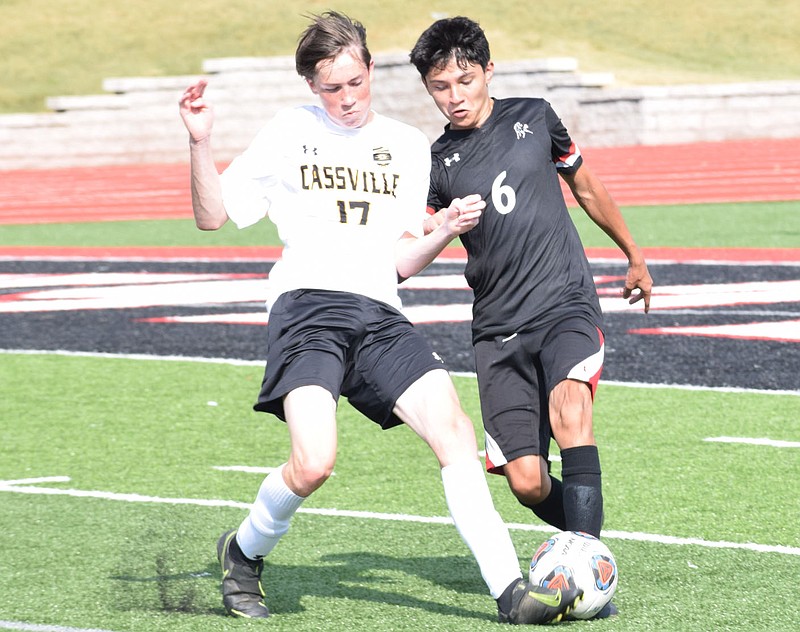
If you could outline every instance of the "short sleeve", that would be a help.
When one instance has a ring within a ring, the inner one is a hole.
[[[582,157],[579,148],[572,140],[566,128],[549,103],[546,103],[545,117],[548,131],[551,139],[551,151],[552,159],[560,173],[569,174],[575,173],[582,164]]]
[[[431,160],[431,164],[430,181],[427,202],[427,206],[435,211],[437,211],[450,204],[451,200],[445,199],[444,186],[445,171],[442,161],[434,154]]]

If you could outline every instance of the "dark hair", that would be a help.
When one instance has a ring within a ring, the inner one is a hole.
[[[319,15],[310,16],[312,22],[300,36],[295,55],[296,69],[299,75],[308,80],[314,79],[317,69],[317,64],[324,60],[332,60],[343,51],[350,48],[356,49],[364,64],[368,67],[372,59],[366,44],[366,28],[359,22],[355,21],[340,13],[333,11],[327,11]]]
[[[453,57],[460,68],[464,69],[471,64],[480,65],[485,71],[490,60],[489,44],[483,31],[477,22],[465,17],[454,17],[436,21],[421,35],[410,53],[410,60],[424,80],[431,69],[443,69]]]

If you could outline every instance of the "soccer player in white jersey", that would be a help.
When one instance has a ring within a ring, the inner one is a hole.
[[[272,413],[286,422],[292,442],[288,461],[265,478],[248,515],[237,528],[222,534],[216,547],[223,573],[223,604],[230,615],[259,619],[269,616],[261,581],[264,559],[285,534],[297,509],[332,473],[337,449],[336,408],[340,395],[384,429],[404,422],[430,446],[439,461],[448,509],[459,532],[475,556],[491,595],[497,600],[499,621],[513,623],[544,623],[562,619],[581,596],[580,590],[553,591],[530,586],[523,578],[509,532],[494,508],[479,460],[473,426],[460,405],[449,375],[428,343],[401,314],[396,281],[421,271],[456,235],[477,225],[484,204],[476,195],[451,202],[440,228],[421,236],[429,179],[430,150],[423,133],[371,110],[373,65],[362,24],[336,12],[315,16],[300,38],[296,53],[296,67],[322,105],[294,108],[279,113],[219,177],[214,163],[210,141],[214,112],[204,96],[204,79],[189,87],[180,99],[180,113],[190,136],[192,203],[197,226],[203,230],[218,230],[229,218],[241,228],[268,216],[277,226],[284,245],[282,257],[270,275],[267,363],[256,410]]]

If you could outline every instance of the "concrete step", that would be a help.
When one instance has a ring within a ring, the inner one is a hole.
[[[263,124],[281,108],[315,102],[304,80],[296,75],[293,57],[237,57],[204,60],[203,74],[165,77],[110,77],[103,82],[103,94],[79,96],[51,96],[47,101],[50,113],[0,115],[0,169],[133,163],[142,161],[185,162],[188,136],[178,115],[178,99],[185,88],[203,75],[210,80],[206,95],[215,108],[214,142],[215,158],[227,162],[246,147]],[[492,87],[494,97],[539,96],[551,102],[578,143],[590,147],[689,142],[743,138],[800,138],[800,81],[707,85],[615,87],[613,73],[580,73],[575,58],[557,57],[553,58],[497,62]],[[431,101],[406,54],[376,54],[373,109],[420,128],[432,141],[440,134],[446,122]]]

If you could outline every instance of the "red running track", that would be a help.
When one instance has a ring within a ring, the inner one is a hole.
[[[281,253],[281,247],[186,247],[182,246],[160,247],[117,247],[41,246],[0,246],[0,260],[73,261],[85,260],[126,261],[277,261]],[[736,264],[785,265],[800,266],[800,248],[700,248],[644,247],[643,252],[648,262],[675,263],[695,263],[700,262]],[[623,254],[618,248],[586,248],[587,256],[593,260],[607,260],[626,261]],[[444,250],[439,256],[440,260],[465,260],[467,254],[462,247],[452,247]]]
[[[621,206],[754,201],[800,200],[800,139],[780,139],[688,144],[663,146],[640,146],[588,149],[582,150],[588,165],[599,175]],[[47,170],[16,170],[0,172],[0,224],[11,224],[191,218],[188,164],[143,165],[70,168]]]

